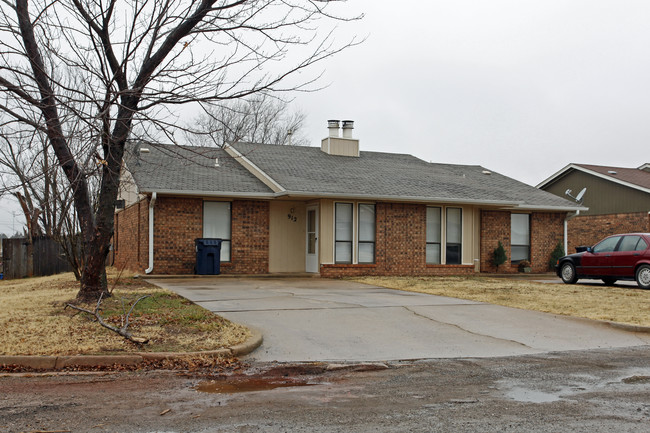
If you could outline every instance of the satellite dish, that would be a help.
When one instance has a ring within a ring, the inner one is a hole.
[[[572,190],[568,188],[564,194],[574,199],[577,203],[581,203],[583,197],[587,189],[586,187],[580,191],[576,197],[571,196]]]

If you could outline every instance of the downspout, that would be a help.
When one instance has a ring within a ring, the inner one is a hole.
[[[580,215],[580,210],[575,210],[577,211],[573,214],[567,214],[567,216],[564,221],[564,247],[565,255],[569,255],[568,248],[568,221]]]
[[[149,218],[148,249],[148,261],[149,267],[145,271],[146,274],[149,274],[153,271],[154,261],[154,207],[157,197],[157,193],[153,191],[151,199],[149,203]]]

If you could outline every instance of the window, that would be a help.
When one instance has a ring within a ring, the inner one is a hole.
[[[441,208],[437,207],[427,207],[426,220],[426,264],[441,264]]]
[[[511,263],[517,263],[523,260],[530,261],[530,219],[528,214],[511,214]]]
[[[624,236],[617,250],[618,251],[643,251],[647,249],[647,245],[645,241],[639,236]]]
[[[613,252],[615,249],[618,243],[621,238],[620,236],[614,236],[605,239],[593,247],[593,253]]]
[[[447,208],[446,217],[446,264],[461,264],[462,258],[462,208]]]
[[[316,254],[316,233],[317,229],[316,224],[316,209],[307,209],[307,240],[308,238],[307,246],[308,246],[307,250],[307,254]]]
[[[366,264],[375,263],[375,228],[376,224],[375,211],[375,204],[359,204],[358,207],[358,263],[362,263]]]
[[[222,239],[220,261],[225,262],[231,261],[231,203],[227,202],[205,201],[203,209],[203,238],[218,238]]]
[[[335,263],[352,263],[353,229],[353,203],[336,203],[335,208]]]

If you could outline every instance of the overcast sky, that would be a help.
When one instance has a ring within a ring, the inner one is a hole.
[[[365,14],[365,18],[348,29],[369,37],[365,43],[327,62],[324,81],[332,84],[322,91],[297,97],[294,103],[308,115],[308,136],[316,145],[327,135],[326,119],[350,119],[355,121],[354,136],[360,139],[362,150],[409,153],[431,162],[481,165],[534,186],[571,162],[630,167],[637,167],[650,160],[646,151],[650,136],[650,2],[625,0],[490,0],[403,1],[350,0],[348,6]]]
[[[650,138],[650,0],[490,0],[403,1],[348,0],[349,15],[364,13],[365,19],[342,27],[338,37],[368,36],[364,44],[350,49],[321,65],[325,72],[322,83],[330,86],[318,92],[298,95],[291,104],[308,115],[306,135],[316,147],[325,136],[327,119],[355,120],[354,136],[360,140],[362,150],[409,153],[431,162],[481,165],[534,186],[570,162],[635,167],[650,161],[645,148]],[[15,220],[10,211],[20,211],[6,202],[0,214],[0,231],[8,234],[21,229],[24,219],[19,212]]]

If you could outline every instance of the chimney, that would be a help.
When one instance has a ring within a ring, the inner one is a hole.
[[[339,127],[340,121],[338,120],[328,120],[328,123],[329,137],[339,137]]]
[[[322,140],[321,146],[321,150],[327,154],[332,155],[356,157],[360,157],[359,148],[359,140],[352,138],[352,131],[354,127],[354,121],[350,120],[344,120],[342,127],[342,135],[341,137],[339,128],[340,124],[340,120],[328,120],[328,137]]]
[[[352,131],[354,128],[354,121],[350,120],[344,120],[343,123],[342,129],[343,134],[343,138],[352,138]]]

